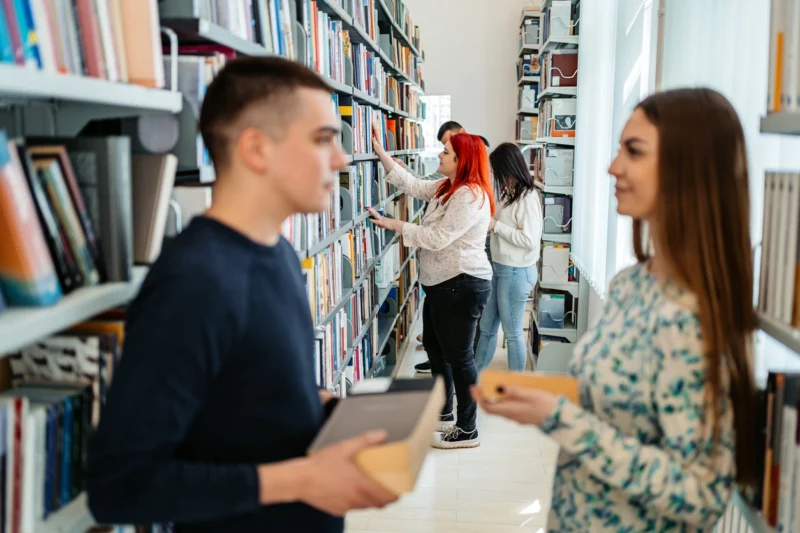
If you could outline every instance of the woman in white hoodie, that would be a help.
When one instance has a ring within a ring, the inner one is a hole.
[[[505,143],[498,146],[490,156],[490,164],[494,177],[495,189],[498,199],[495,216],[490,222],[492,264],[494,272],[491,295],[480,320],[480,338],[476,351],[476,365],[479,372],[488,367],[496,351],[498,328],[502,324],[507,343],[509,369],[515,371],[525,370],[526,350],[523,335],[523,319],[526,302],[538,280],[536,264],[539,258],[543,225],[542,206],[524,156],[515,144]]]

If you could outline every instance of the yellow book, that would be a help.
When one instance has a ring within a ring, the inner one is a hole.
[[[558,395],[562,395],[575,404],[579,404],[579,389],[577,379],[571,376],[555,375],[532,372],[519,372],[484,370],[479,376],[479,386],[485,397],[490,400],[500,399],[503,395],[498,391],[502,387],[514,387],[538,389]]]
[[[431,437],[439,422],[439,416],[445,401],[444,383],[441,377],[425,379],[394,380],[385,392],[373,394],[355,394],[340,400],[310,448],[308,453],[312,454],[329,446],[337,444],[371,430],[386,430],[388,434],[386,443],[362,450],[356,457],[356,464],[370,477],[389,491],[398,496],[412,491],[427,454],[430,449]]]

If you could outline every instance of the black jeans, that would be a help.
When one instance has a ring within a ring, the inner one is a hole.
[[[474,339],[480,316],[489,298],[491,289],[491,281],[463,274],[456,277],[434,286],[424,286],[426,297],[423,308],[423,344],[429,358],[433,375],[441,375],[445,381],[446,403],[441,414],[449,414],[453,409],[453,394],[454,388],[457,400],[457,426],[466,432],[476,429],[476,406],[470,394],[470,387],[477,382],[477,371],[474,358]]]

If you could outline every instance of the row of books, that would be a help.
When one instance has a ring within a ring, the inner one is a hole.
[[[555,98],[541,101],[540,100],[537,131],[537,137],[565,137],[574,138],[576,134],[577,99],[573,98]]]
[[[387,115],[379,109],[367,105],[363,105],[356,101],[350,98],[344,97],[341,101],[339,109],[343,121],[349,124],[353,130],[353,154],[365,154],[373,152],[372,141],[372,124],[378,125],[380,140],[383,146],[387,146]],[[349,104],[346,100],[350,100]]]
[[[765,176],[763,228],[759,289],[758,310],[779,321],[796,328],[800,326],[800,283],[798,277],[800,262],[800,251],[798,229],[800,225],[800,173],[768,171]]]
[[[386,98],[382,101],[396,109],[406,112],[413,118],[426,119],[426,106],[418,91],[408,84],[402,82],[394,78],[389,78],[388,83],[388,88],[391,89],[392,95],[387,91]]]
[[[759,423],[756,429],[758,448],[757,459],[761,472],[761,482],[755,492],[745,495],[754,507],[761,510],[764,518],[770,526],[775,527],[777,532],[791,532],[800,531],[800,424],[798,424],[798,411],[800,407],[800,374],[779,372],[771,372],[768,377],[766,390],[762,391],[759,412]]]
[[[387,35],[382,35],[381,38],[385,44],[383,48],[391,47],[393,55],[391,59],[395,67],[402,72],[409,78],[419,85],[422,85],[422,60],[412,52],[412,50],[406,46],[398,39],[393,36]]]
[[[386,89],[389,77],[378,54],[372,51],[366,46],[362,44],[355,44],[352,48],[352,58],[354,69],[354,74],[353,79],[355,88],[364,92],[381,101],[385,101]]]
[[[308,14],[305,28],[308,38],[306,64],[317,72],[341,83],[345,83],[345,58],[350,57],[352,44],[350,40],[349,32],[345,27],[343,22],[318,9],[317,2],[313,0],[304,0],[304,4]]]
[[[187,10],[185,1],[179,0],[159,0],[159,7],[162,18],[170,18],[195,17],[209,21],[227,30],[238,38],[264,46],[269,52],[291,58],[295,57],[292,25],[294,20],[304,13],[297,13],[301,5],[295,5],[295,0],[192,0],[191,8]]]
[[[354,0],[353,20],[355,24],[362,28],[365,32],[373,41],[377,41],[379,33],[378,24],[377,0]]]
[[[542,54],[541,59],[540,70],[543,75],[541,77],[541,90],[543,91],[551,87],[577,87],[578,79],[578,50],[553,50]]]
[[[331,388],[336,385],[334,381],[335,373],[344,370],[345,362],[350,349],[354,356],[347,364],[352,365],[353,359],[359,359],[362,355],[371,354],[371,349],[363,350],[364,343],[355,343],[359,338],[366,339],[368,344],[372,342],[372,323],[377,305],[377,293],[374,289],[374,271],[368,275],[368,279],[353,293],[340,311],[327,323],[316,328],[315,347],[315,366],[317,374],[317,382],[320,387]]]
[[[543,11],[542,34],[544,43],[554,37],[567,37],[579,34],[579,3],[575,3],[571,0],[552,0]]]
[[[770,12],[771,14],[769,55],[768,59],[769,71],[767,108],[769,112],[778,112],[784,110],[797,110],[800,106],[800,0],[771,0]]]
[[[130,2],[119,0],[18,0],[4,2],[0,7],[0,63],[10,63],[54,73],[84,75],[113,81],[128,82],[149,87],[163,87],[164,80],[157,0]]]
[[[422,124],[412,120],[402,118],[387,120],[387,128],[393,135],[395,139],[395,150],[407,150],[424,148],[425,144],[423,134],[423,129]]]
[[[160,253],[177,163],[173,155],[132,155],[129,137],[94,137],[10,139],[0,130],[0,289],[8,306],[50,306],[74,290],[107,282],[130,281],[133,263],[151,264]]]
[[[10,373],[12,388],[0,394],[0,436],[0,463],[5,471],[0,477],[0,531],[33,531],[52,514],[72,502],[84,489],[88,438],[98,422],[114,370],[119,363],[125,326],[118,316],[110,316],[101,320],[80,324],[65,332],[42,340],[13,354],[0,363],[5,366],[4,373]]]
[[[376,376],[390,376],[397,363],[397,356],[408,336],[419,307],[420,289],[416,283],[418,267],[415,262],[407,267],[395,284],[389,291],[386,299],[381,303],[374,321],[370,325],[361,342],[355,347],[352,359],[346,368],[344,374],[345,381],[351,385],[365,379],[369,379]],[[379,345],[386,341],[384,347]]]
[[[402,0],[389,0],[387,3],[390,7],[391,14],[394,20],[413,44],[417,50],[422,51],[422,45],[419,26],[414,24],[409,11]]]
[[[220,51],[220,47],[209,45],[179,46],[179,54],[177,58],[177,89],[183,96],[194,117],[199,118],[201,107],[208,87],[219,72],[232,56],[229,52]],[[182,139],[176,151],[179,155],[179,169],[184,170],[191,170],[211,165],[210,155],[200,135],[196,134],[190,139]],[[164,60],[164,65],[167,70],[171,69],[172,59],[167,56]],[[166,84],[167,89],[172,89],[171,78]],[[182,149],[185,142],[191,149]],[[186,132],[187,136],[195,132]]]
[[[391,194],[390,186],[383,178],[385,172],[382,165],[376,161],[365,161],[356,164],[340,173],[340,187],[348,192],[352,207],[353,218],[365,212],[366,208],[376,206]]]

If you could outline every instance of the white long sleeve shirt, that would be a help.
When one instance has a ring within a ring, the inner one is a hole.
[[[485,251],[485,241],[491,214],[489,198],[483,190],[464,187],[459,188],[444,205],[434,196],[442,180],[431,181],[417,178],[396,163],[385,179],[409,195],[429,202],[419,225],[407,223],[403,226],[403,240],[405,247],[419,247],[420,274],[419,279],[423,286],[437,285],[462,273],[483,279],[492,280],[492,268]]]
[[[543,213],[538,194],[532,191],[507,207],[501,200],[497,202],[495,218],[496,222],[491,238],[491,253],[493,261],[506,266],[526,268],[535,264],[539,260],[543,227]]]

